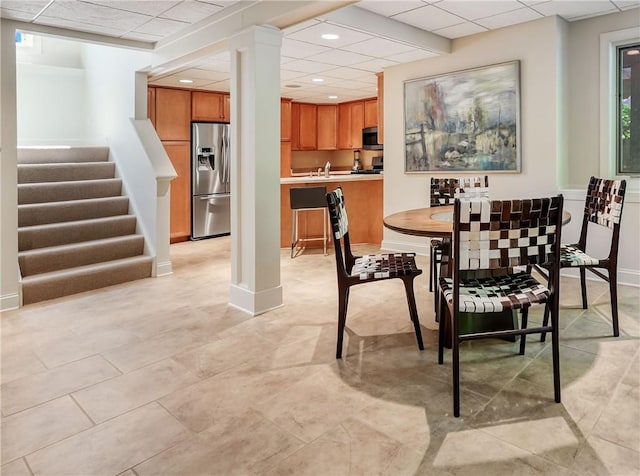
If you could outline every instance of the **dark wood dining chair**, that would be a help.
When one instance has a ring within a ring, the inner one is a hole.
[[[455,199],[453,232],[447,276],[439,278],[439,337],[438,364],[444,363],[445,320],[450,319],[452,357],[454,417],[460,416],[460,376],[459,347],[462,342],[491,337],[521,336],[520,354],[524,353],[524,339],[527,334],[549,332],[552,336],[554,395],[556,403],[561,400],[559,363],[558,314],[558,290],[563,196],[549,198],[497,201],[485,199]],[[480,320],[485,315],[511,310],[522,310],[522,326],[518,329],[479,332],[460,334],[460,313],[475,313]],[[551,324],[527,329],[528,308],[535,304],[549,305],[551,313]],[[530,273],[513,271],[515,266],[540,265],[549,270],[549,283],[545,285],[536,280]]]
[[[350,287],[357,285],[396,278],[401,279],[404,284],[410,317],[413,324],[419,349],[424,349],[414,292],[414,279],[422,273],[421,269],[417,268],[415,261],[415,254],[409,253],[398,253],[357,256],[352,255],[349,235],[347,214],[342,190],[339,186],[334,192],[327,193],[326,197],[334,240],[338,288],[338,328],[336,358],[341,358],[342,354],[344,327],[345,329]]]
[[[488,197],[488,176],[480,177],[441,178],[431,177],[430,193],[430,207],[453,205],[455,198]],[[429,292],[433,291],[433,283],[437,283],[438,279],[438,270],[443,258],[443,252],[446,252],[449,241],[441,238],[432,238],[430,244],[430,263]],[[434,307],[437,313],[437,292],[434,298]]]
[[[580,273],[582,304],[583,309],[587,309],[586,271],[588,270],[609,284],[612,318],[613,335],[618,338],[619,332],[617,289],[617,269],[620,227],[626,187],[626,180],[613,180],[598,178],[592,176],[588,185],[585,202],[582,225],[579,240],[574,244],[562,244],[560,251],[560,268],[578,269]],[[592,224],[610,229],[611,233],[610,245],[607,257],[602,259],[592,257],[586,253],[588,230]],[[548,321],[548,310],[545,310],[543,325]],[[541,341],[545,341],[545,334],[541,334]],[[546,274],[545,269],[536,268]],[[606,276],[600,269],[606,271]]]

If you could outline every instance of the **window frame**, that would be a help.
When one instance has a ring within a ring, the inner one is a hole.
[[[618,79],[617,71],[618,67],[618,48],[640,42],[640,36],[637,27],[600,34],[600,173],[603,177],[619,179],[625,178],[628,182],[628,189],[640,190],[640,174],[617,174],[618,157],[617,155],[619,134],[618,123],[618,87],[617,83]]]

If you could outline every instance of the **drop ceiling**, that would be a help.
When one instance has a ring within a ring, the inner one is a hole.
[[[377,95],[375,74],[385,67],[436,56],[439,52],[373,31],[366,23],[342,25],[329,14],[285,29],[281,54],[281,95],[297,100],[322,103],[341,102]],[[153,43],[186,30],[191,25],[240,2],[236,0],[1,0],[0,17],[131,40]],[[491,1],[437,0],[392,1],[366,0],[354,4],[365,19],[370,13],[449,39],[453,39],[558,14],[568,22],[639,7],[639,0],[581,1],[549,0],[509,0]],[[150,78],[150,84],[189,87],[206,90],[229,91],[230,60],[226,52],[200,60],[184,69]],[[323,33],[336,33],[340,38],[332,40],[321,39]],[[180,83],[180,78],[194,81],[189,84]]]

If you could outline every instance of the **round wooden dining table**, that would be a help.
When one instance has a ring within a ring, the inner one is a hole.
[[[453,205],[430,207],[414,209],[398,212],[384,217],[383,221],[384,227],[403,234],[416,236],[450,238],[453,230]],[[563,225],[567,224],[571,219],[571,215],[568,211],[563,211]]]

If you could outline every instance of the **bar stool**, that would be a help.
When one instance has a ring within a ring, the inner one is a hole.
[[[327,248],[328,238],[327,229],[328,225],[327,212],[326,186],[320,186],[316,187],[302,187],[290,189],[290,203],[292,211],[292,227],[291,250],[291,258],[293,258],[305,248],[297,248],[299,242],[323,241],[324,255],[327,255]],[[312,211],[315,210],[322,210],[323,216],[323,237],[299,238],[298,225],[298,213],[302,211]]]

